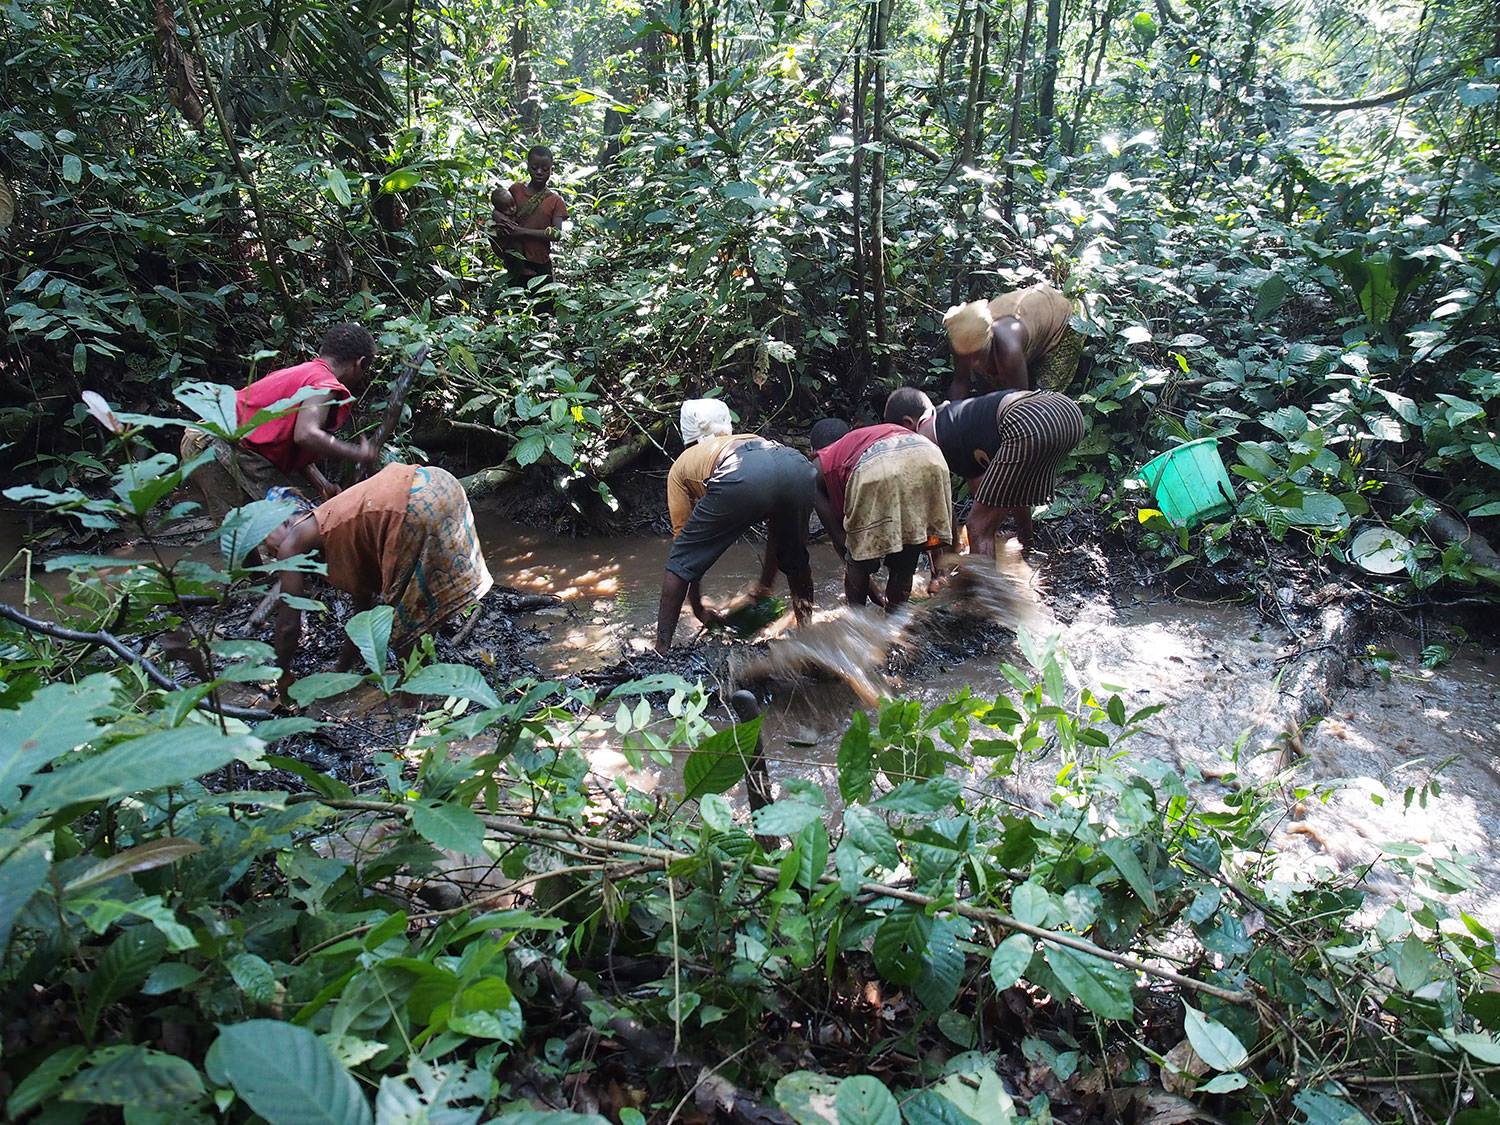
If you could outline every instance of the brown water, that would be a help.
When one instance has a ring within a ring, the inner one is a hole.
[[[1341,785],[1328,798],[1288,799],[1287,819],[1279,831],[1280,871],[1289,877],[1320,866],[1347,871],[1374,859],[1385,841],[1417,842],[1437,854],[1470,856],[1481,884],[1458,901],[1488,925],[1500,924],[1500,804],[1500,660],[1474,652],[1435,672],[1418,669],[1414,646],[1389,684],[1356,662],[1351,683],[1327,720],[1309,735],[1295,775],[1298,786]],[[1232,750],[1243,739],[1241,776],[1270,778],[1280,764],[1276,754],[1256,754],[1283,725],[1275,674],[1298,643],[1283,626],[1267,624],[1251,606],[1168,600],[1148,590],[1118,591],[1110,598],[1042,600],[1058,614],[1037,635],[1055,634],[1073,685],[1119,690],[1131,709],[1159,703],[1166,706],[1130,744],[1134,754],[1204,774],[1200,797],[1211,805],[1227,793],[1214,779],[1233,771]],[[836,792],[833,760],[850,711],[871,691],[936,704],[966,686],[983,697],[1010,690],[998,671],[1001,661],[1026,664],[1014,643],[990,655],[921,666],[907,677],[889,678],[875,671],[892,639],[881,615],[858,624],[841,622],[840,585],[831,551],[814,549],[819,607],[815,629],[831,630],[841,639],[831,647],[834,677],[784,681],[766,716],[765,741],[772,778],[807,777]],[[490,564],[498,582],[563,595],[568,607],[536,621],[552,638],[540,663],[568,671],[602,666],[650,645],[666,541],[646,538],[553,541],[526,528],[486,527]],[[601,776],[618,777],[647,792],[680,789],[678,768],[632,770],[607,732],[595,735],[590,756]],[[757,575],[759,556],[753,545],[742,543],[708,576],[706,594],[728,596]],[[1060,761],[1046,756],[1023,766],[1005,788],[1034,803],[1046,799]],[[1436,773],[1441,791],[1405,805],[1404,790],[1427,783]],[[685,612],[677,643],[689,642],[696,627]],[[793,632],[781,644],[796,646]]]

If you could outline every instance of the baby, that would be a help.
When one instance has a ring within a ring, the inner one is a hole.
[[[494,214],[512,216],[515,210],[515,203],[511,192],[505,186],[498,186],[490,192],[490,200]]]

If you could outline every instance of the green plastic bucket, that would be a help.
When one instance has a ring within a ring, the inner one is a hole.
[[[1149,485],[1164,516],[1173,526],[1188,527],[1229,512],[1234,508],[1235,494],[1217,447],[1217,439],[1210,437],[1193,440],[1160,454],[1141,468],[1140,474]]]

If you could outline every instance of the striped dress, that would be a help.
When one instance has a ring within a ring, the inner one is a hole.
[[[1010,395],[997,412],[999,443],[973,495],[975,500],[993,507],[1027,507],[1048,502],[1054,496],[1058,468],[1084,436],[1084,421],[1078,406],[1064,394],[1043,390]]]

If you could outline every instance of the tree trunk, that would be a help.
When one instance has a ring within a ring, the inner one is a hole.
[[[1029,39],[1034,20],[1036,0],[1027,0],[1021,33],[1017,49],[1015,80],[1010,114],[1006,153],[1006,163],[1004,213],[1007,223],[1014,221],[1014,168],[1012,162],[1019,145],[1020,114],[1029,47]]]
[[[689,117],[695,127],[699,124],[698,103],[698,85],[696,39],[694,32],[693,0],[678,0],[678,38],[680,43],[684,75],[684,103]]]
[[[1059,67],[1059,47],[1061,31],[1062,0],[1047,0],[1045,52],[1039,87],[1038,112],[1038,132],[1043,141],[1050,140],[1053,133],[1056,104],[1056,84]]]
[[[890,384],[893,376],[893,359],[890,348],[886,286],[884,223],[884,198],[886,174],[886,160],[883,142],[873,155],[871,174],[870,263],[872,277],[877,370],[883,383]],[[886,81],[887,67],[886,50],[892,0],[878,0],[872,38],[872,47],[874,72],[873,123],[872,133],[877,138],[882,137],[886,124]]]
[[[959,151],[959,167],[972,167],[977,145],[977,129],[980,118],[977,109],[981,101],[983,80],[985,42],[988,36],[988,12],[981,4],[976,10],[972,37],[970,45],[970,57],[965,115]]]
[[[851,380],[852,388],[859,397],[863,395],[870,371],[869,334],[865,308],[867,289],[867,272],[864,242],[863,189],[865,128],[865,105],[868,71],[861,47],[856,45],[855,51],[851,131],[854,150],[851,161],[851,231],[853,270],[853,305],[854,369]],[[866,33],[862,26],[858,32],[861,39]]]
[[[1112,23],[1119,0],[1108,0],[1098,32],[1098,53],[1095,57],[1092,78],[1088,73],[1089,49],[1086,45],[1079,80],[1079,88],[1074,104],[1071,122],[1065,140],[1066,154],[1072,156],[1076,153],[1078,136],[1084,114],[1094,91],[1098,86],[1104,59],[1108,48]],[[1093,35],[1092,30],[1089,38],[1091,46]]]
[[[511,47],[513,74],[512,111],[517,121],[534,139],[540,126],[540,106],[534,88],[534,77],[530,59],[531,51],[528,14],[525,0],[518,0],[511,35]]]

